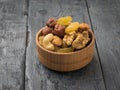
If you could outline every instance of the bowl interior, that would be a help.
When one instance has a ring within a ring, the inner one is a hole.
[[[60,53],[52,51],[46,49],[42,46],[39,44],[39,36],[43,35],[42,34],[41,31],[43,30],[41,29],[37,32],[36,37],[36,42],[37,46],[47,52],[54,54],[65,54],[63,55],[67,54],[71,54],[80,52],[84,50],[85,49],[89,48],[92,44],[93,42],[94,44],[94,35],[92,31],[92,30],[87,31],[89,32],[89,34],[90,40],[87,45],[83,48],[79,50],[73,51],[75,52],[64,53]]]

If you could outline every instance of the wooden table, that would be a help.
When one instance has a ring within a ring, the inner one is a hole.
[[[120,90],[120,0],[0,0],[0,90]],[[91,63],[83,69],[71,72],[63,73],[53,71],[46,68],[39,62],[36,54],[35,37],[38,30],[45,25],[46,20],[51,17],[57,18],[63,16],[67,15],[72,15],[74,21],[85,22],[90,24],[96,38],[95,48],[95,52],[94,57]]]

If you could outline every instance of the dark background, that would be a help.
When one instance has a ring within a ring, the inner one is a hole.
[[[120,0],[0,0],[0,90],[120,90]],[[63,73],[52,71],[44,67],[38,60],[36,53],[35,36],[38,30],[44,26],[47,19],[51,17],[57,18],[62,16],[66,16],[70,14],[73,18],[73,21],[85,22],[90,24],[93,31],[95,35],[96,40],[95,47],[95,52],[94,57],[91,63],[83,69],[71,72]]]

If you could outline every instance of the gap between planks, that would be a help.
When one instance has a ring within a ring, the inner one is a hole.
[[[103,69],[100,57],[98,48],[97,43],[95,38],[95,45],[96,51],[98,56],[99,62],[101,69],[103,79],[105,88],[107,90],[106,84],[104,76]],[[91,28],[94,34],[94,30],[91,17],[90,14],[89,8],[87,0],[85,0],[86,5],[87,9],[90,22],[91,26]]]
[[[25,73],[26,75],[26,57],[27,49],[29,41],[29,37],[30,33],[28,30],[29,26],[28,24],[29,14],[29,0],[25,0],[25,10],[24,14],[26,17],[26,37],[25,50],[25,55],[24,68],[23,73],[24,71],[24,75],[23,78],[24,76],[23,81],[23,90],[25,90],[25,86],[26,78]]]

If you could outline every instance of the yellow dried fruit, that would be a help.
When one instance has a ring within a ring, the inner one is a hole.
[[[62,17],[58,19],[57,24],[64,25],[66,26],[70,24],[72,20],[72,17],[70,16],[65,16],[67,17]]]
[[[66,53],[75,51],[74,50],[74,48],[73,47],[69,47],[67,48],[62,48],[56,51],[60,53]]]
[[[68,34],[72,32],[77,31],[79,27],[79,23],[78,22],[74,22],[72,23],[65,29],[65,33]]]

